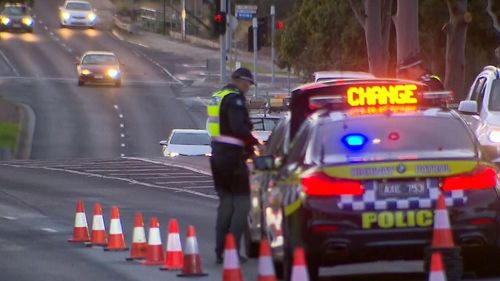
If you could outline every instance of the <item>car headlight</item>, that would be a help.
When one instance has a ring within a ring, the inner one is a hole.
[[[90,21],[94,21],[97,17],[95,13],[89,13],[87,16],[87,17]]]
[[[211,157],[213,155],[210,153],[205,153],[204,155],[208,157]]]
[[[174,157],[179,156],[179,153],[174,152],[170,152],[168,155],[171,157]]]
[[[4,25],[8,25],[10,23],[10,19],[6,17],[3,17],[1,20],[2,24]]]
[[[81,73],[83,74],[81,75],[87,75],[91,74],[91,71],[87,69],[83,69]]]
[[[33,23],[33,19],[30,17],[25,17],[22,19],[22,23],[27,26],[31,26]]]
[[[119,75],[119,71],[115,69],[111,69],[107,70],[107,75],[112,78],[117,78]]]
[[[65,20],[69,20],[70,18],[70,14],[67,12],[62,12],[62,18]]]
[[[491,131],[490,133],[489,131],[488,138],[489,140],[494,143],[500,143],[500,131]]]

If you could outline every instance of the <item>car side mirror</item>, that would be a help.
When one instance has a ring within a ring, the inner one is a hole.
[[[461,101],[458,108],[458,111],[461,113],[469,115],[477,115],[478,113],[478,105],[476,101],[470,100],[464,100],[466,101]]]
[[[268,155],[264,156],[259,156],[254,158],[253,161],[254,166],[256,170],[264,171],[268,171],[277,169],[279,165],[276,164],[278,164],[275,157],[271,155]]]
[[[158,143],[163,146],[168,146],[168,141],[167,140],[163,140]]]

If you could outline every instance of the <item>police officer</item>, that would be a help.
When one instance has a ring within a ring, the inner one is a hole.
[[[250,120],[246,102],[245,94],[254,83],[252,74],[247,68],[239,68],[232,75],[231,82],[220,90],[214,93],[208,107],[208,130],[212,140],[212,154],[210,161],[216,191],[219,198],[216,226],[216,261],[219,265],[223,261],[224,241],[227,233],[233,233],[239,250],[239,243],[245,227],[250,206],[250,200],[249,175],[246,161],[253,153],[253,147],[260,143],[252,134],[253,125]]]
[[[407,79],[414,80],[422,82],[428,86],[430,91],[443,91],[444,87],[439,77],[435,75],[430,74],[430,72],[423,67],[421,59],[417,56],[411,56],[403,61],[400,66],[398,70],[398,74],[399,76]]]

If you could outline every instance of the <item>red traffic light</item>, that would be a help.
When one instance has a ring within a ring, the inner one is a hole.
[[[282,21],[278,21],[277,24],[277,28],[278,30],[282,30],[284,27],[284,25]]]
[[[214,20],[217,24],[218,23],[222,22],[223,18],[222,14],[217,14],[214,16]]]

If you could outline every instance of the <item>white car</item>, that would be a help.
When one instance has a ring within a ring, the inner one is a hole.
[[[160,142],[162,149],[163,155],[167,157],[186,156],[211,156],[211,140],[207,130],[203,130],[181,129],[174,129],[171,134],[168,140],[164,140]]]
[[[460,102],[458,111],[463,114],[464,118],[475,133],[484,151],[494,158],[494,163],[500,163],[500,69],[493,66],[487,66],[482,71],[475,79],[465,100]]]
[[[344,71],[321,71],[319,72],[315,72],[313,76],[314,78],[314,82],[319,82],[337,79],[372,79],[376,77],[372,74],[364,72]]]
[[[68,0],[60,8],[60,23],[61,27],[71,27],[69,26],[78,27],[83,27],[94,28],[97,23],[97,16],[94,10],[89,2],[82,0]]]
[[[259,140],[265,143],[268,140],[271,133],[276,125],[280,120],[283,116],[273,116],[261,114],[250,115],[250,120],[253,124],[253,128],[252,135]]]

